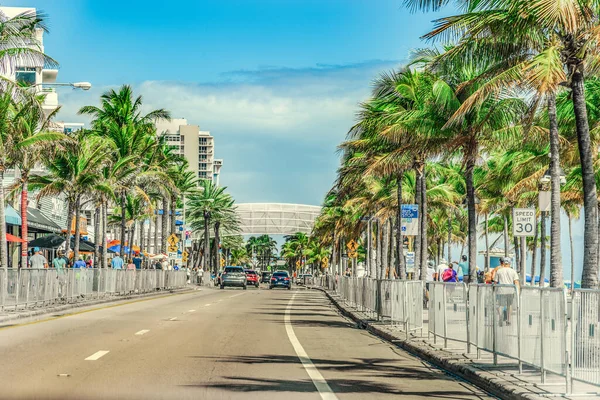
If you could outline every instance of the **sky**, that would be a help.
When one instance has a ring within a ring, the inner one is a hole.
[[[185,118],[215,136],[216,157],[224,159],[221,182],[238,202],[281,202],[320,205],[334,180],[339,160],[336,148],[353,124],[358,105],[369,97],[371,83],[377,74],[402,65],[413,49],[430,45],[419,38],[433,26],[432,19],[453,12],[447,9],[438,14],[409,13],[401,0],[183,0],[175,2],[148,0],[6,0],[0,2],[4,6],[35,7],[47,14],[50,33],[44,37],[45,52],[60,63],[58,82],[90,81],[94,88],[86,92],[65,88],[59,91],[62,107],[58,119],[70,122],[88,122],[76,112],[82,105],[97,104],[101,93],[124,84],[132,85],[136,94],[142,94],[146,109],[166,108],[177,118]],[[577,221],[574,226],[576,264],[581,265],[583,222]],[[563,215],[563,253],[566,277],[569,263],[567,220]]]

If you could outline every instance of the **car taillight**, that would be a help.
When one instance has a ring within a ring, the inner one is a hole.
[[[290,279],[291,278],[287,277],[286,276],[285,281],[289,281]]]
[[[277,279],[274,277],[272,277],[271,280],[274,281]]]
[[[227,273],[227,272],[223,272],[222,275],[228,274]]]

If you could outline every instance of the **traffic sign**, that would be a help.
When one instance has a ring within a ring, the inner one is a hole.
[[[347,248],[352,252],[357,250],[358,246],[358,245],[355,240],[351,240],[351,241],[347,243]]]
[[[178,243],[179,242],[179,238],[173,233],[168,237],[167,242],[172,245],[174,245]]]
[[[328,259],[327,257],[323,257],[321,261],[322,261],[323,266],[326,268],[328,267]]]
[[[176,252],[178,251],[178,247],[175,245],[171,245],[168,247],[168,251],[171,252]]]
[[[419,233],[419,214],[418,205],[414,204],[401,204],[401,217],[402,225],[401,223],[402,234],[406,236],[417,236]]]
[[[528,236],[534,236],[537,224],[536,217],[536,210],[533,208],[513,208],[513,236],[519,236],[517,237]]]
[[[348,253],[348,257],[352,259],[357,258],[358,253],[355,251],[349,251]]]
[[[188,261],[188,257],[189,255],[187,251],[184,251],[182,254],[182,260],[183,262],[187,262]]]
[[[296,267],[300,267],[301,264],[300,261],[296,261]]]

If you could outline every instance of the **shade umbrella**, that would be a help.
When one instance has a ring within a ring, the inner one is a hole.
[[[27,241],[23,239],[8,233],[7,232],[6,237],[7,241],[10,242],[19,243],[23,243]]]
[[[125,246],[122,247],[121,245],[116,245],[114,246],[108,248],[111,252],[123,254],[129,253],[129,247]],[[123,249],[123,253],[122,251]]]
[[[65,237],[55,234],[50,234],[33,240],[28,243],[28,247],[36,247],[50,249],[55,249],[61,246],[65,241]]]

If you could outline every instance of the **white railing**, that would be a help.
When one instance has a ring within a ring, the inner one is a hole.
[[[423,282],[341,277],[334,289],[346,304],[399,328],[407,332],[423,328],[423,303],[428,303],[428,331],[436,342],[441,338],[444,347],[448,347],[448,341],[464,343],[469,353],[473,347],[480,359],[482,351],[493,354],[493,362],[497,364],[499,356],[515,359],[518,363],[520,372],[524,364],[540,370],[541,383],[545,383],[547,371],[565,377],[566,393],[572,393],[574,380],[600,386],[600,290],[574,290],[572,299],[569,319],[567,313],[567,290],[560,288],[543,288],[526,286],[518,290],[514,285],[498,285],[428,282],[428,290],[424,299]],[[322,278],[321,285],[326,288],[327,280]]]
[[[0,309],[14,309],[36,307],[62,302],[75,302],[83,299],[98,298],[136,293],[145,293],[161,289],[172,289],[186,286],[188,279],[187,271],[139,270],[89,269],[35,269],[25,268],[20,270],[12,269],[7,270],[7,282],[5,282],[4,271],[0,270]]]

